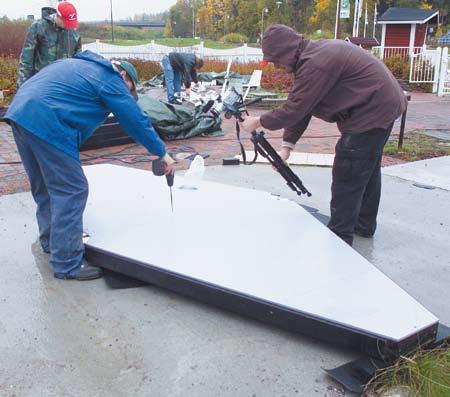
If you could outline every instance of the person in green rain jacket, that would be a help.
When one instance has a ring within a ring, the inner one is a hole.
[[[70,3],[66,1],[58,3],[58,9],[47,7],[42,8],[42,18],[32,23],[26,36],[20,59],[17,85],[17,89],[27,80],[49,64],[59,59],[70,58],[81,51],[81,38],[76,28],[78,25],[75,7]]]

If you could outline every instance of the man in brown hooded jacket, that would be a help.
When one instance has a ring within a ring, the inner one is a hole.
[[[284,105],[259,117],[247,116],[241,127],[250,132],[261,126],[269,130],[284,129],[281,157],[287,160],[296,143],[306,129],[313,115],[327,122],[336,122],[342,135],[336,146],[336,153],[333,169],[331,216],[328,227],[351,246],[354,233],[369,238],[375,233],[377,215],[381,192],[381,161],[383,148],[389,137],[394,121],[406,110],[407,100],[397,81],[384,64],[368,52],[350,43],[339,40],[307,40],[291,28],[283,25],[272,25],[265,32],[262,43],[262,48],[265,62],[273,62],[275,67],[294,74],[294,82],[287,101]]]

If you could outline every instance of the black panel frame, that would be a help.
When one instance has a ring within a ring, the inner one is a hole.
[[[135,143],[132,137],[125,133],[120,125],[114,116],[109,116],[100,127],[98,127],[90,137],[81,145],[80,152],[96,149],[121,145]],[[0,122],[4,121],[4,116],[8,108],[0,108]]]
[[[81,152],[100,148],[109,147],[127,144],[136,142],[129,135],[124,132],[114,116],[109,116],[105,121],[82,145],[80,148]]]
[[[88,242],[85,246],[85,253],[87,260],[91,263],[109,270],[129,276],[189,297],[207,304],[247,316],[262,322],[271,324],[283,329],[327,342],[356,350],[375,358],[390,362],[402,354],[406,354],[420,346],[427,344],[435,340],[438,327],[437,323],[399,342],[378,337],[353,328],[322,319],[279,305],[182,275],[151,265],[102,250],[92,246]]]

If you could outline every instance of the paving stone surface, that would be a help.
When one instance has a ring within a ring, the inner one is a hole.
[[[178,161],[177,168],[184,169],[190,165],[189,160],[182,160],[186,153],[202,152],[210,155],[206,159],[206,165],[214,165],[221,164],[224,157],[233,157],[241,152],[236,136],[234,120],[224,120],[223,125],[224,137],[197,137],[186,140],[167,142],[168,150],[175,155]],[[405,134],[421,130],[448,131],[450,123],[450,97],[440,98],[433,94],[413,93],[409,106]],[[0,195],[9,194],[29,190],[29,185],[16,148],[10,127],[5,122],[0,122]],[[151,165],[147,157],[147,152],[144,148],[134,144],[110,147],[83,152],[80,156],[84,164],[104,163],[119,164],[139,168],[150,169]],[[313,118],[308,129],[297,145],[296,151],[312,153],[334,153],[334,147],[340,135],[335,125]],[[267,132],[266,136],[276,149],[280,149],[282,130]],[[241,140],[246,150],[252,150],[252,145],[246,132],[241,132]],[[404,161],[386,156],[383,159],[383,166],[400,164]],[[399,132],[399,122],[397,120],[392,135],[395,139]],[[250,112],[254,115],[263,113],[267,110],[255,109]],[[162,97],[161,91],[156,90],[153,96]]]

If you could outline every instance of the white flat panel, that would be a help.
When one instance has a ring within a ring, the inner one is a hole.
[[[244,189],[211,182],[201,182],[198,190],[184,190],[177,188],[187,182],[176,175],[173,193],[175,214],[171,215],[169,193],[165,178],[154,177],[151,172],[110,165],[97,165],[84,168],[90,184],[90,194],[85,215],[85,228],[91,236],[88,244],[93,247],[158,267],[211,284],[244,294],[383,338],[399,341],[437,322],[436,318],[360,255],[294,202],[278,199],[265,192]]]
[[[404,164],[387,167],[382,168],[383,174],[394,176],[419,183],[436,187],[446,190],[450,190],[450,156],[439,157],[425,160],[417,161]]]

